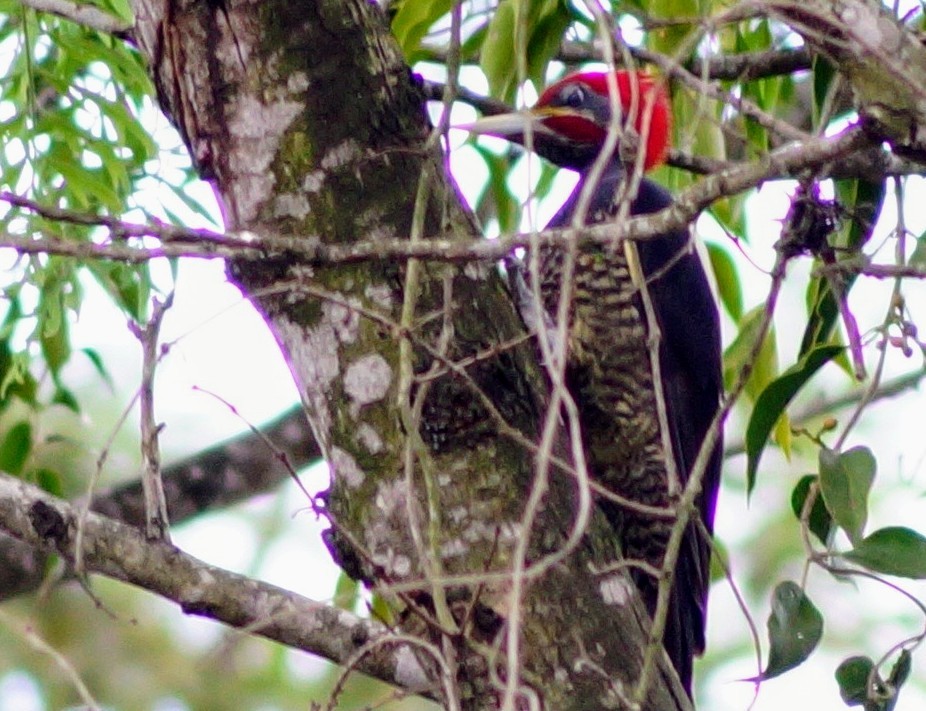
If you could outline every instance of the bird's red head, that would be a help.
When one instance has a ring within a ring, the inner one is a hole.
[[[594,147],[594,156],[606,137],[612,113],[607,74],[602,72],[583,72],[570,75],[546,88],[531,111],[542,122],[543,126],[578,146]],[[656,167],[665,161],[670,144],[671,114],[665,85],[644,72],[623,70],[614,71],[619,102],[625,124],[631,125],[640,136],[645,150],[643,164],[645,171]]]

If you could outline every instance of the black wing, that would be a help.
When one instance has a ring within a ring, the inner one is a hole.
[[[690,242],[688,232],[676,232],[638,243],[638,252],[661,333],[660,367],[677,468],[684,486],[687,481],[708,429],[719,407],[723,387],[720,331],[718,311],[701,261]],[[686,689],[690,689],[692,656],[703,652],[707,595],[709,584],[710,544],[691,523],[686,532],[677,564],[664,644]],[[708,531],[712,531],[721,468],[722,444],[719,437],[703,477],[698,507],[701,518]],[[653,213],[670,205],[673,199],[662,187],[644,178],[631,209],[632,214]]]

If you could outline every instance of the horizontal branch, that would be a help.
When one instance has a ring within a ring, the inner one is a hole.
[[[162,477],[171,523],[178,524],[201,512],[230,506],[272,489],[308,464],[317,460],[322,456],[300,405],[285,411],[272,421],[232,439],[196,453],[164,468]],[[37,590],[46,576],[46,555],[41,551],[0,534],[0,601]],[[140,480],[136,479],[94,494],[91,509],[113,519],[139,527],[144,521],[144,497]]]
[[[161,256],[168,247],[180,247],[178,256],[209,258],[233,256],[237,258],[262,258],[274,254],[293,254],[306,261],[327,264],[342,264],[394,258],[450,262],[497,261],[518,248],[529,248],[534,245],[564,247],[575,241],[613,246],[622,239],[642,240],[655,238],[668,232],[683,229],[716,200],[742,192],[774,178],[796,177],[806,171],[825,172],[828,164],[836,163],[872,144],[861,125],[854,125],[837,135],[786,144],[756,161],[735,165],[707,176],[679,194],[672,206],[653,214],[633,217],[618,224],[610,223],[576,230],[571,228],[513,235],[492,240],[427,239],[413,242],[405,239],[379,240],[346,244],[326,244],[317,236],[258,235],[248,232],[222,234],[204,230],[191,230],[163,225],[140,225],[120,222],[109,217],[96,218],[56,208],[49,208],[8,193],[0,193],[0,199],[51,218],[75,221],[78,215],[87,224],[99,224],[119,235],[155,237],[173,243],[153,249],[136,248],[121,244],[87,245],[88,255],[130,261],[142,261]],[[0,246],[42,252],[70,254],[72,249],[56,240],[29,239],[0,235]]]
[[[69,0],[20,0],[21,4],[37,11],[52,14],[85,27],[107,33],[123,39],[129,39],[133,25],[93,5],[82,3],[76,3]]]
[[[432,684],[408,647],[388,642],[390,632],[381,625],[283,589],[205,563],[164,542],[146,540],[141,530],[92,512],[83,517],[82,560],[86,571],[129,583],[177,603],[185,613],[206,617],[343,665],[350,663],[357,670],[417,694],[432,688]],[[0,529],[28,544],[62,556],[69,564],[75,560],[75,533],[79,512],[71,505],[23,481],[0,472]],[[365,647],[368,652],[358,660],[356,652]]]
[[[806,47],[749,52],[727,55],[717,55],[706,58],[695,58],[684,66],[692,73],[707,80],[737,80],[744,81],[791,74],[795,72],[809,70],[812,64],[812,55]],[[562,44],[554,59],[570,65],[604,61],[604,54],[599,45],[567,41]],[[427,60],[442,63],[446,61],[446,47],[430,45],[424,48]],[[635,60],[646,63],[653,63],[653,54],[644,48],[628,46],[627,50]],[[477,55],[471,59],[472,63],[478,63],[479,59]]]
[[[814,269],[814,276],[821,275],[858,275],[881,279],[906,278],[926,279],[926,268],[920,265],[908,264],[876,264],[860,260],[846,260],[829,264],[823,264]]]

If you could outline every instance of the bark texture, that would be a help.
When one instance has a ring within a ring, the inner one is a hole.
[[[336,266],[305,263],[289,253],[230,264],[229,273],[262,312],[287,357],[321,451],[331,466],[332,482],[326,498],[333,525],[331,547],[342,565],[405,607],[399,626],[435,646],[419,656],[444,704],[450,708],[494,709],[507,684],[518,709],[536,698],[546,710],[626,708],[638,679],[647,638],[645,617],[623,571],[596,574],[618,558],[612,534],[600,515],[592,512],[586,538],[567,552],[580,504],[573,475],[556,467],[538,479],[533,449],[546,411],[545,380],[495,265],[375,262]],[[151,64],[164,108],[181,130],[202,175],[216,185],[229,228],[263,234],[295,234],[327,244],[441,234],[472,240],[475,232],[433,148],[420,85],[407,68],[376,5],[363,1],[183,3],[146,0],[136,3],[137,37]],[[685,708],[688,702],[663,658],[642,704],[649,709]],[[569,459],[561,432],[554,454]]]
[[[856,108],[893,147],[897,154],[922,162],[926,161],[926,47],[918,35],[902,23],[881,0],[774,0],[768,3],[770,14],[780,18],[802,36],[811,48],[827,57],[836,66],[851,88]]]

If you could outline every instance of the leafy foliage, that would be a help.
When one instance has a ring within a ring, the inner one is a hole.
[[[133,210],[144,217],[153,217],[138,196],[158,173],[165,154],[152,133],[153,122],[160,120],[154,108],[155,92],[139,53],[123,40],[10,2],[0,2],[0,47],[4,49],[0,89],[0,191],[49,208],[70,210],[87,215],[120,217]],[[69,326],[79,313],[83,297],[82,279],[91,275],[129,319],[144,322],[153,285],[148,264],[127,264],[42,255],[21,254],[0,285],[6,305],[0,351],[0,407],[7,407],[14,401],[39,409],[58,403],[78,412],[81,405],[63,377],[74,353]],[[0,203],[0,231],[26,239],[55,239],[71,243],[100,241],[99,231],[91,225],[44,216],[35,211]],[[184,194],[184,182],[195,175],[188,166],[185,178],[165,188],[204,215],[204,208]],[[125,20],[132,17],[126,1],[103,2],[98,6]],[[36,373],[44,369],[50,377],[52,389],[38,389]],[[103,376],[106,367],[97,358],[93,365]]]

